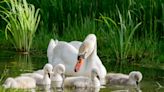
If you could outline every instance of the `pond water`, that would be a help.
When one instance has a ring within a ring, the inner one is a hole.
[[[153,68],[145,67],[138,65],[128,65],[130,64],[125,65],[121,65],[105,63],[106,69],[107,67],[108,72],[116,72],[127,73],[127,74],[131,71],[136,70],[141,71],[143,75],[143,79],[140,84],[138,88],[133,87],[119,86],[105,86],[99,89],[78,89],[64,88],[64,90],[59,89],[55,89],[51,88],[51,90],[45,90],[49,92],[59,92],[57,91],[64,92],[164,92],[164,68],[157,68],[159,67]],[[39,54],[35,55],[21,55],[17,53],[8,51],[1,50],[0,57],[0,85],[2,85],[2,84],[6,78],[10,76],[11,77],[19,76],[22,73],[31,72],[42,68],[47,62],[47,57]],[[33,91],[35,90],[39,91],[46,92],[41,90],[43,89],[39,87],[38,88],[33,90]]]

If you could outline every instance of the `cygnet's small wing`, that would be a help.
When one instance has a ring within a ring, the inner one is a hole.
[[[106,76],[106,83],[109,84],[116,84],[120,82],[118,81],[122,78],[127,79],[130,77],[128,75],[120,73],[108,73]]]
[[[15,82],[14,78],[8,77],[10,78],[7,78],[2,86],[5,88],[10,88],[13,82]]]
[[[38,80],[43,79],[43,75],[36,73],[23,73],[25,74],[21,74],[21,76],[26,76],[36,79],[34,80]]]
[[[88,77],[79,76],[77,77],[67,77],[64,81],[64,86],[73,87],[88,87],[89,86],[91,81],[90,80]]]
[[[32,77],[23,76],[19,76],[15,78],[16,83],[17,81],[18,88],[35,88],[36,87],[36,83],[35,79],[31,78]]]
[[[38,73],[39,74],[44,75],[44,70],[36,70],[38,71],[34,71],[34,73]]]

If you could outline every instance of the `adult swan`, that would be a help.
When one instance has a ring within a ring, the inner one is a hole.
[[[107,73],[105,68],[97,54],[97,43],[96,36],[93,34],[89,34],[85,39],[81,45],[79,46],[79,50],[69,43],[63,41],[59,41],[59,43],[57,40],[55,41],[51,39],[51,40],[48,47],[47,52],[48,60],[52,65],[56,65],[62,63],[60,64],[64,64],[66,69],[65,73],[66,75],[77,76],[81,75],[82,76],[87,76],[91,77],[91,71],[93,68],[97,68],[98,70],[99,75],[101,84],[105,84],[105,79],[106,73]]]

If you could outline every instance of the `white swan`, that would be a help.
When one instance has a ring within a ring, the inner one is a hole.
[[[49,62],[50,63],[53,65],[56,65],[60,63],[65,65],[66,69],[66,75],[71,75],[76,76],[74,75],[89,76],[89,77],[91,76],[90,73],[92,68],[95,67],[99,69],[100,70],[98,70],[101,76],[100,77],[101,84],[105,84],[106,69],[105,68],[98,56],[97,53],[97,43],[96,36],[93,34],[89,34],[85,39],[81,45],[79,49],[79,51],[72,45],[66,42],[61,42],[55,43],[52,39],[50,42],[47,50],[47,54]]]
[[[32,78],[31,77],[19,76],[20,77],[12,78],[10,77],[6,79],[6,80],[3,85],[5,88],[16,88],[29,89],[37,87],[36,86],[36,81]]]
[[[53,70],[54,73],[53,74],[51,77],[51,80],[52,84],[51,82],[52,86],[52,87],[61,88],[63,87],[64,77],[65,79],[64,75],[65,71],[65,66],[63,64],[59,64],[55,66]]]
[[[99,78],[98,70],[94,68],[95,69],[92,69],[91,73],[91,77],[90,78],[88,77],[81,76],[71,77],[67,77],[64,81],[64,86],[67,87],[83,88],[85,88],[94,87],[92,88],[100,87],[100,83]]]
[[[52,72],[53,66],[50,64],[46,64],[43,69],[44,71],[44,75],[37,73],[33,72],[35,73],[30,73],[20,74],[23,76],[28,76],[34,78],[36,80],[36,84],[39,85],[50,85],[51,84],[50,75],[50,74],[54,72]]]
[[[116,85],[138,85],[138,83],[142,80],[142,76],[141,72],[137,71],[133,71],[129,73],[129,75],[118,73],[110,73],[106,75],[106,80],[107,84]]]

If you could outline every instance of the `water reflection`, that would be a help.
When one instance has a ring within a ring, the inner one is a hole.
[[[144,77],[139,88],[132,87],[128,87],[120,86],[122,87],[112,86],[106,86],[106,88],[93,89],[75,88],[77,89],[65,88],[63,89],[59,88],[43,86],[39,86],[35,89],[30,90],[30,92],[70,92],[164,92],[164,87],[163,89],[164,83],[164,70],[163,70],[156,68],[150,68],[138,66],[128,65],[119,65],[105,64],[108,71],[109,72],[116,72],[127,73],[133,70],[137,70],[142,72]],[[0,83],[2,84],[4,79],[5,80],[8,77],[13,77],[18,76],[22,73],[25,73],[34,71],[40,69],[47,63],[47,58],[45,54],[45,57],[41,57],[28,55],[22,55],[14,53],[11,53],[11,55],[8,51],[7,53],[1,52],[0,55],[0,73],[2,80]],[[159,84],[157,83],[158,81],[159,83]]]
[[[16,53],[14,53],[4,52],[0,54],[0,77],[4,76],[5,74],[5,78],[8,77],[14,77],[20,75],[22,73],[32,72],[32,71],[40,69],[44,66],[45,63],[47,63],[47,58],[45,57],[46,58],[42,57],[36,57],[29,55],[31,54],[27,55],[24,55]]]
[[[100,88],[76,88],[71,92],[99,92],[100,90]]]
[[[114,85],[110,85],[112,86],[108,86],[104,89],[105,91],[104,92],[142,92],[142,91],[138,85],[138,87],[132,86],[126,86]],[[102,88],[101,90],[103,90]],[[148,92],[147,90],[146,92]],[[107,90],[108,90],[109,91],[107,91]],[[101,91],[100,90],[100,92],[101,92]]]
[[[40,91],[38,92],[99,92],[100,90],[100,88],[66,88],[62,89],[64,88],[60,88],[50,87],[52,88],[45,86],[38,86],[37,90],[36,91],[36,92]]]
[[[1,65],[0,68],[2,71],[0,72],[5,72],[3,71],[8,70],[8,74],[11,74],[11,76],[16,76],[21,73],[24,72],[28,72],[33,70],[33,65],[32,64],[30,55],[23,55],[17,54],[19,55],[15,55],[11,58],[4,59],[2,62],[0,62]]]
[[[14,61],[12,62],[14,64],[14,66],[17,66],[15,67],[16,69],[19,69],[19,71],[21,71],[21,72],[29,72],[33,70],[33,65],[31,60],[31,56],[30,55],[22,55],[22,54],[19,54],[14,57]],[[14,68],[14,67],[13,68]]]
[[[7,77],[14,77],[18,76],[22,73],[26,72],[30,72],[33,71],[33,66],[30,55],[23,55],[19,54],[15,54],[12,56],[8,56],[11,58],[3,57],[4,58],[0,60],[0,73],[1,71],[0,76],[1,80],[0,82],[1,84],[5,81]]]
[[[46,92],[52,92],[50,90],[51,86],[49,85],[37,85],[37,91]]]
[[[52,89],[51,87],[51,92],[64,92],[64,89],[62,88],[57,88],[53,87]]]

